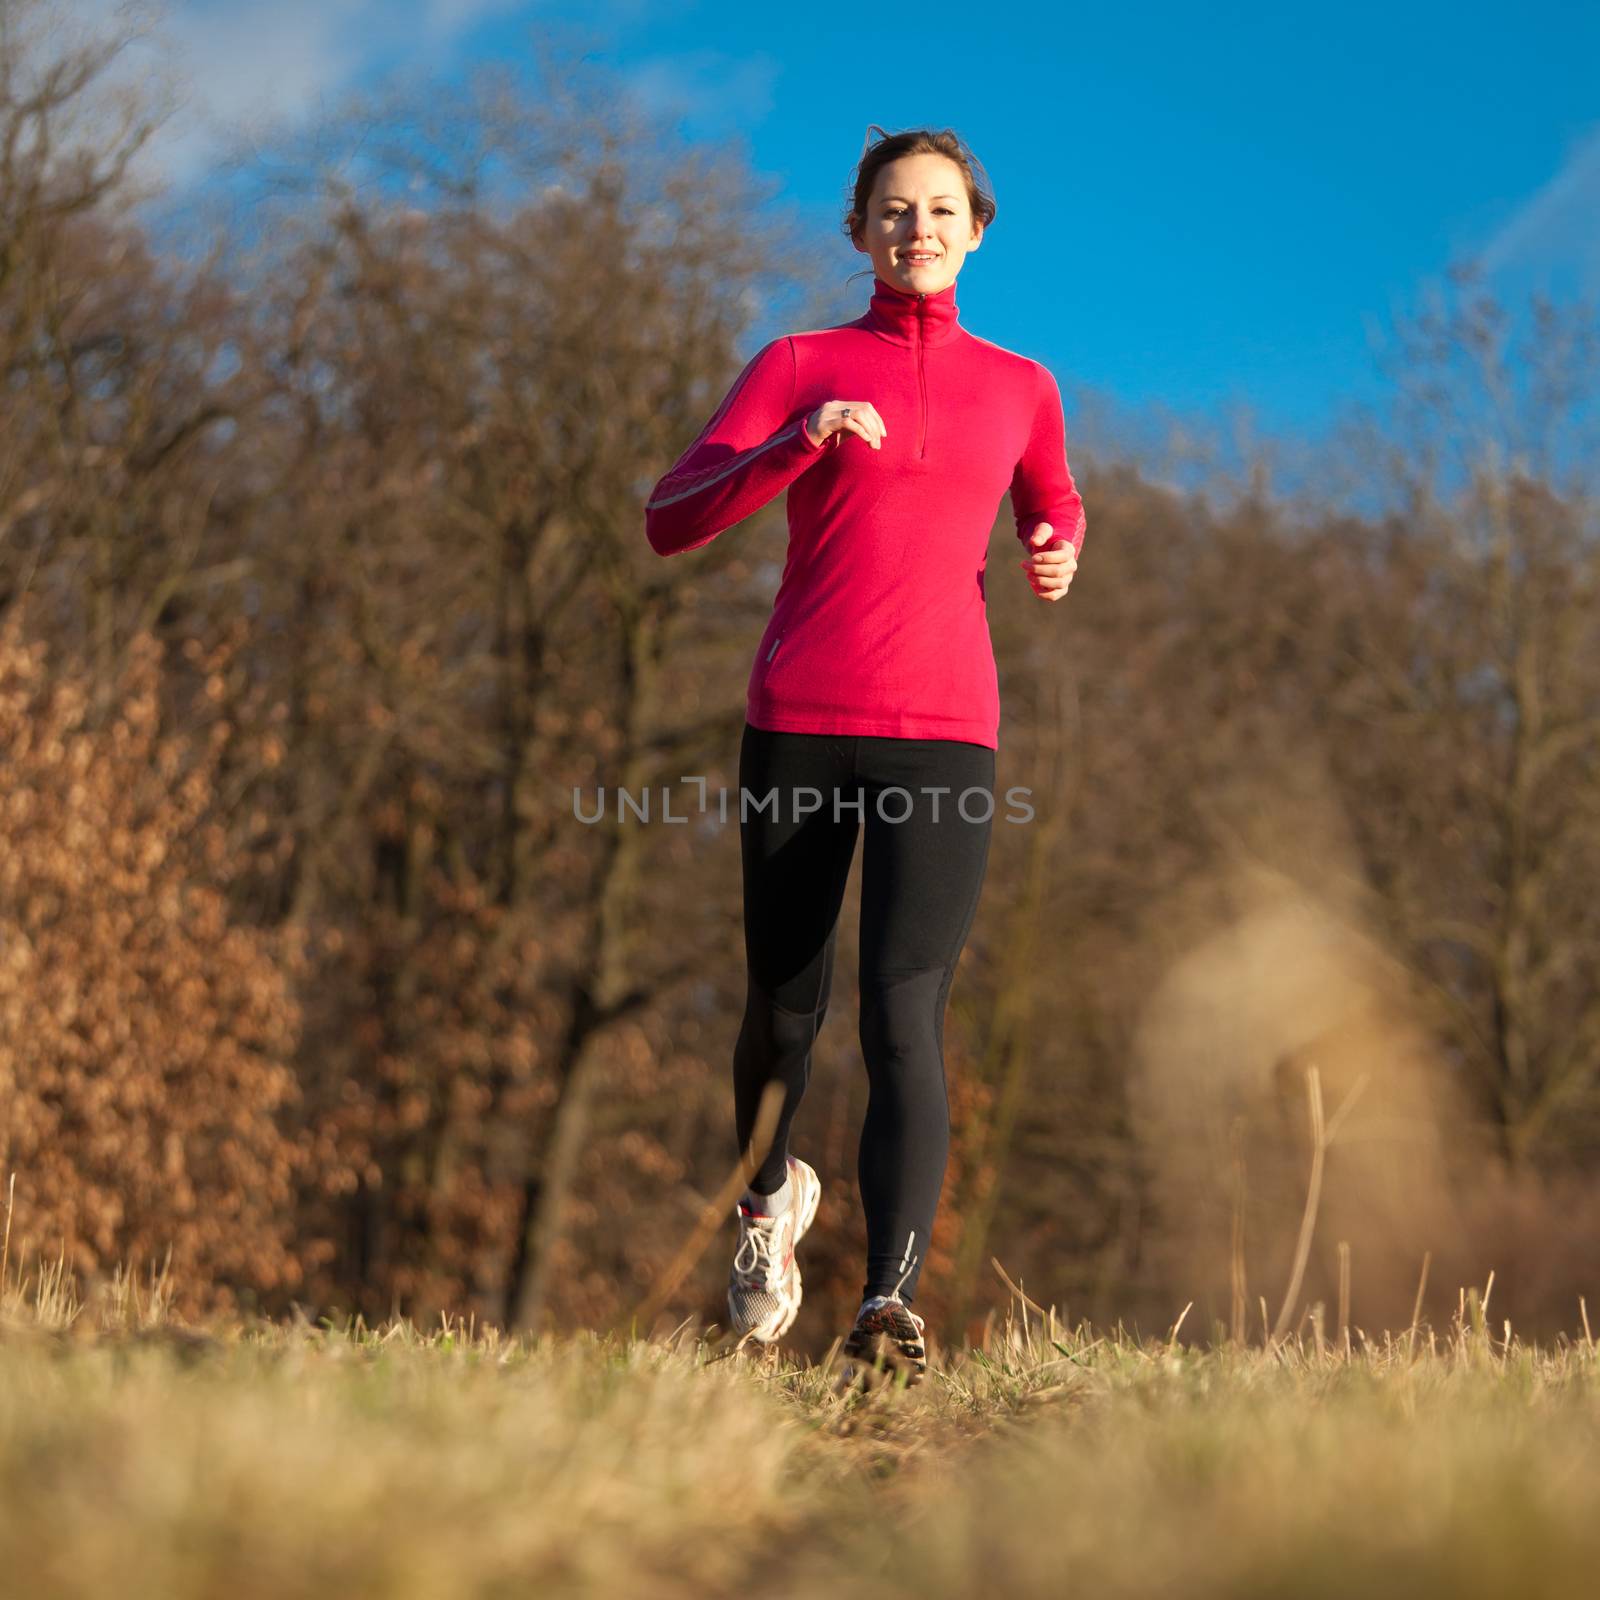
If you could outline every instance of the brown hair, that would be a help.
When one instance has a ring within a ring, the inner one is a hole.
[[[987,230],[998,211],[985,170],[958,134],[950,129],[912,129],[891,135],[874,123],[868,129],[852,185],[852,203],[843,220],[843,232],[858,243],[878,173],[887,164],[903,156],[922,153],[939,154],[955,162],[962,174],[973,219]],[[871,137],[874,128],[884,137],[873,143]]]

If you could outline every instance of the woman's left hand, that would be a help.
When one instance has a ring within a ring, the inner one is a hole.
[[[1041,598],[1052,602],[1066,595],[1077,566],[1076,552],[1070,540],[1054,538],[1052,526],[1048,523],[1039,523],[1029,536],[1029,543],[1034,553],[1020,562],[1035,592]]]

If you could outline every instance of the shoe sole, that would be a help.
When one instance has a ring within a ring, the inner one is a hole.
[[[843,1374],[847,1382],[856,1381],[867,1387],[893,1380],[897,1374],[904,1372],[908,1388],[922,1383],[926,1375],[925,1364],[902,1353],[893,1342],[880,1335],[872,1349],[864,1343],[847,1340],[840,1353],[847,1359]]]
[[[821,1184],[813,1169],[802,1164],[804,1171],[810,1175],[806,1195],[802,1203],[802,1213],[797,1223],[795,1239],[796,1244],[811,1226],[818,1212],[821,1194]]]
[[[908,1387],[921,1382],[926,1375],[926,1351],[924,1339],[920,1333],[901,1338],[881,1327],[856,1325],[845,1339],[841,1353],[846,1359],[845,1375],[847,1382],[858,1380],[869,1385],[904,1371]]]

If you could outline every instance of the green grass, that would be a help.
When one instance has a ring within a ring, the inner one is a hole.
[[[1596,1351],[1588,1339],[1540,1349],[1494,1334],[1466,1303],[1451,1330],[1366,1341],[1207,1349],[1063,1326],[1015,1301],[983,1348],[938,1352],[923,1386],[840,1394],[830,1368],[728,1355],[710,1331],[685,1326],[654,1340],[590,1334],[508,1342],[494,1332],[262,1324],[185,1330],[125,1277],[91,1309],[49,1272],[0,1292],[0,1592],[40,1596],[434,1597],[974,1595],[1515,1596],[1589,1593],[1600,1565],[1600,1409]]]

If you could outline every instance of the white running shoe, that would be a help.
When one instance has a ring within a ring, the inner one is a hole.
[[[778,1216],[757,1216],[748,1211],[742,1198],[736,1205],[739,1235],[727,1293],[731,1329],[735,1334],[764,1344],[778,1340],[794,1322],[802,1297],[801,1277],[794,1248],[814,1220],[822,1191],[817,1173],[806,1163],[792,1156],[788,1157],[788,1176],[792,1192],[790,1205]]]

